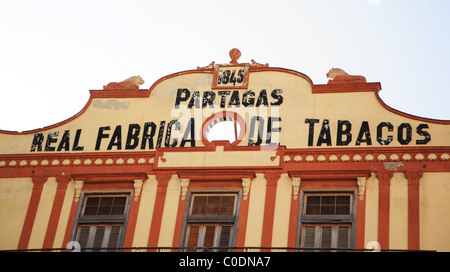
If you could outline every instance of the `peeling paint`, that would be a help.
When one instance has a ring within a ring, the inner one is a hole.
[[[106,100],[108,101],[100,100],[94,100],[93,102],[93,106],[97,108],[110,109],[116,110],[123,109],[128,109],[129,107],[129,101],[124,102],[120,102],[116,100]]]
[[[397,170],[397,168],[402,166],[404,165],[403,162],[385,162],[383,163],[384,165],[386,170],[398,171]]]

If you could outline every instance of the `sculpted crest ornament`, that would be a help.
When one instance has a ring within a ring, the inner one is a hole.
[[[330,78],[328,84],[333,84],[354,83],[366,83],[366,79],[364,76],[354,75],[350,75],[346,72],[343,70],[339,68],[333,68],[326,74],[327,78]]]
[[[121,82],[111,82],[104,86],[103,87],[104,90],[121,89],[131,89],[136,90],[140,88],[138,87],[144,83],[144,80],[139,76],[133,76]]]

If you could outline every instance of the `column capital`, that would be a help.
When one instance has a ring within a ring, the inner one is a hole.
[[[393,176],[393,172],[391,171],[378,171],[377,170],[376,175],[379,181],[379,186],[389,186],[390,184],[390,182]]]
[[[281,175],[281,172],[265,172],[264,175],[268,186],[275,186],[277,183]]]
[[[33,190],[42,189],[44,185],[48,178],[48,176],[33,176],[32,178],[33,186]]]
[[[167,187],[169,182],[172,177],[173,174],[171,173],[159,173],[155,175],[158,182],[158,187]]]
[[[56,179],[57,185],[57,189],[66,189],[68,184],[72,178],[71,175],[66,175],[62,174],[55,177]]]
[[[424,172],[418,171],[405,171],[405,175],[408,180],[408,186],[419,186],[420,182],[421,177],[422,179],[423,173]]]

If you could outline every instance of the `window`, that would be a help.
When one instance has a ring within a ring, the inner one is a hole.
[[[305,193],[303,199],[303,205],[301,223],[302,221],[300,244],[301,248],[316,248],[328,251],[334,249],[346,249],[352,247],[352,235],[354,220],[353,193]]]
[[[186,220],[187,224],[185,239],[185,246],[190,248],[188,251],[202,251],[197,248],[213,248],[204,250],[219,251],[228,251],[228,247],[232,246],[235,229],[235,223],[237,218],[236,213],[236,208],[237,194],[198,194],[192,194],[188,215]]]
[[[129,207],[128,199],[129,199],[128,195],[115,195],[86,195],[84,201],[78,222],[78,226],[77,230],[76,239],[80,244],[83,251],[106,251],[120,247],[124,232],[124,224],[126,220]]]

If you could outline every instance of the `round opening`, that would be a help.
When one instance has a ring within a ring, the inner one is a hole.
[[[240,126],[234,122],[232,121],[223,121],[217,123],[211,127],[211,128],[207,133],[207,138],[209,142],[216,141],[224,141],[228,140],[231,144],[232,143],[237,140],[237,138],[240,134]]]
[[[229,141],[231,145],[236,145],[240,143],[244,137],[245,133],[245,123],[241,116],[234,112],[225,111],[216,113],[211,116],[203,123],[202,130],[202,142],[206,145],[214,141]]]

